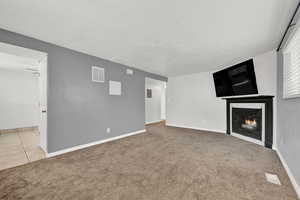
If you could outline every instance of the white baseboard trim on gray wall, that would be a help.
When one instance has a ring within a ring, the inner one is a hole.
[[[146,132],[146,130],[144,129],[142,130],[141,130],[129,133],[114,137],[106,139],[93,142],[86,144],[76,146],[69,148],[68,148],[54,152],[46,154],[47,159],[48,158],[52,157],[66,153],[81,149],[96,145],[112,141],[127,137],[135,135]]]
[[[161,120],[157,120],[149,122],[144,123],[147,125],[150,125],[155,123],[159,123],[164,121],[162,118]]]
[[[276,149],[276,151],[280,159],[280,160],[284,167],[286,171],[293,186],[297,194],[299,200],[300,198],[300,187],[297,182],[291,171],[286,162],[284,158],[278,149]]]
[[[172,124],[167,123],[166,126],[168,126],[180,128],[193,129],[195,130],[206,131],[220,133],[224,133],[225,135],[226,131],[222,130],[209,129],[205,128],[193,127],[188,126],[184,126],[180,125]]]

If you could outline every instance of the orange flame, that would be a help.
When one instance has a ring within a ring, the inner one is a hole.
[[[245,123],[246,125],[255,126],[257,125],[257,123],[255,119],[251,120],[247,119],[246,121],[245,119]]]

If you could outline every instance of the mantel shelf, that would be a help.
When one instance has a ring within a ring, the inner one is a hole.
[[[263,99],[270,98],[274,98],[274,96],[270,95],[258,95],[256,96],[236,96],[224,97],[221,99],[225,100],[238,99],[236,100],[241,99]]]

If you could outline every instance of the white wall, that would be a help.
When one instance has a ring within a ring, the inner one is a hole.
[[[145,85],[145,114],[146,124],[160,121],[166,119],[164,118],[165,112],[165,84],[164,82],[148,78],[146,78]],[[152,89],[152,98],[147,98],[146,90],[148,89]]]
[[[0,129],[7,129],[20,128],[25,127],[38,126],[39,118],[39,110],[38,103],[39,99],[38,94],[38,78],[33,76],[31,73],[22,71],[16,71],[10,70],[0,69]]]
[[[225,101],[220,99],[216,98],[213,84],[213,80],[210,72],[201,73],[195,74],[176,77],[172,77],[168,79],[167,100],[167,115],[166,119],[167,125],[171,125],[190,128],[201,129],[206,129],[218,131],[222,132],[225,131],[226,124],[224,119],[226,110],[225,105]]]
[[[226,132],[226,102],[220,98],[216,98],[214,85],[213,81],[212,72],[204,72],[202,73],[173,77],[168,78],[167,99],[167,125],[215,131],[220,132]],[[261,55],[254,57],[255,70],[259,93],[266,95],[276,95],[276,79],[277,59],[275,50]],[[274,106],[275,112],[276,114],[276,106]]]

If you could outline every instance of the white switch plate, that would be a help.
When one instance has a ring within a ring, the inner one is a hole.
[[[265,173],[266,178],[268,182],[279,185],[281,185],[281,183],[277,175],[275,174]]]
[[[106,132],[109,133],[111,132],[111,129],[109,128],[107,128]]]
[[[122,93],[121,89],[122,87],[121,82],[113,81],[109,81],[109,95],[121,95]]]
[[[131,75],[133,75],[133,70],[131,69],[126,69],[126,74]]]

